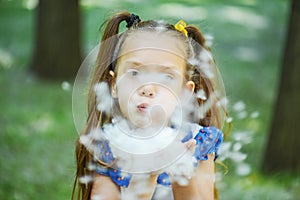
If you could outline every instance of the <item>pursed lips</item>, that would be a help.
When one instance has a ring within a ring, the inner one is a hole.
[[[138,104],[137,109],[142,112],[146,111],[149,107],[149,104],[145,103],[140,103],[142,104]]]

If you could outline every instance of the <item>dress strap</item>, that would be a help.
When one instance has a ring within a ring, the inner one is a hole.
[[[107,167],[102,165],[98,162],[95,161],[96,165],[96,172],[103,175],[108,176],[119,186],[122,187],[128,187],[129,184],[131,179],[132,175],[128,173],[122,172],[120,168]],[[115,160],[113,154],[109,145],[109,141],[108,140],[98,141],[98,147],[100,151],[97,159],[102,161],[108,164],[112,164]]]

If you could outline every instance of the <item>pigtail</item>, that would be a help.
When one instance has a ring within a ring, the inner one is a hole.
[[[205,45],[205,41],[206,41],[201,31],[196,27],[192,25],[189,25],[186,27],[185,28],[188,33],[188,36],[198,43],[203,47],[206,49],[207,49],[209,48]]]
[[[214,93],[216,87],[214,82],[211,78],[207,76],[205,72],[201,71],[201,61],[198,67],[198,71],[194,66],[193,73],[191,78],[195,85],[195,92],[202,90],[205,92],[207,98],[205,100],[198,98],[197,100],[200,107],[204,105],[205,101],[206,103],[210,97],[217,99],[212,102],[211,108],[206,112],[204,117],[200,119],[199,124],[205,126],[214,126],[220,129],[222,128],[222,121],[221,117],[220,108],[217,104],[217,101],[221,99],[217,98]],[[211,53],[210,49],[205,43],[205,39],[201,31],[195,26],[190,25],[185,28],[188,33],[188,37],[192,39],[193,42],[197,42],[199,45],[191,45],[193,49],[194,57],[204,53]],[[208,61],[209,65],[215,65],[215,61],[212,57],[212,59]],[[199,61],[201,59],[196,57]]]
[[[119,31],[119,27],[122,22],[130,20],[130,13],[126,12],[122,12],[115,15],[108,21],[102,37],[99,52],[97,58],[94,74],[92,79],[90,83],[88,94],[88,116],[85,128],[80,135],[87,135],[91,129],[97,127],[101,126],[105,122],[111,121],[111,116],[107,115],[107,114],[97,110],[96,94],[94,90],[95,84],[101,82],[107,82],[110,87],[114,77],[110,74],[111,66],[116,45],[119,39],[118,35]],[[72,195],[72,199],[85,200],[91,199],[91,193],[93,182],[85,183],[81,183],[77,180],[81,177],[94,174],[89,170],[87,165],[93,161],[93,158],[91,154],[86,148],[85,146],[81,144],[78,137],[76,144],[76,156],[77,168],[76,177],[74,183]]]
[[[130,13],[128,12],[123,12],[119,13],[114,16],[108,21],[101,40],[101,46],[98,53],[97,58],[95,70],[92,82],[91,83],[92,85],[90,86],[89,95],[90,98],[89,101],[88,110],[90,114],[95,108],[96,102],[95,94],[93,90],[93,86],[97,83],[101,81],[106,81],[110,84],[112,80],[112,76],[108,72],[113,68],[111,67],[113,60],[113,56],[115,52],[115,48],[117,43],[118,43],[119,37],[118,38],[119,28],[121,22],[126,21],[131,18],[130,17]]]
[[[200,120],[199,124],[205,126],[209,126],[213,125],[222,130],[222,124],[221,113],[220,109],[224,109],[223,110],[227,118],[228,114],[226,110],[225,106],[216,105],[220,98],[216,96],[216,99],[212,105],[210,110],[206,114],[204,118]],[[203,72],[199,71],[194,68],[194,74],[192,75],[192,79],[195,84],[195,92],[200,90],[204,90],[205,94],[207,95],[207,99],[209,99],[215,90],[216,86],[214,80],[206,76]],[[193,50],[195,55],[200,55],[202,50],[211,53],[211,49],[207,46],[205,42],[205,38],[202,33],[197,27],[191,25],[184,28],[188,33],[188,37],[192,38],[195,43],[196,41],[199,45],[192,45]],[[219,193],[215,183],[214,192],[214,199],[219,200]],[[225,139],[231,129],[231,123],[229,123],[225,132],[224,131]],[[201,108],[206,101],[199,98],[197,100]],[[215,61],[213,57],[211,57],[212,59],[208,61],[210,65],[215,65]],[[217,160],[216,162],[224,166],[224,164]],[[200,49],[199,46],[200,45]]]

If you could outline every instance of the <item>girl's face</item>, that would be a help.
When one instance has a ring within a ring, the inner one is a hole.
[[[127,119],[135,126],[141,128],[152,126],[164,126],[168,124],[169,119],[175,108],[179,103],[180,96],[184,88],[194,91],[194,83],[190,81],[186,82],[184,79],[186,71],[186,63],[184,58],[186,57],[185,46],[178,38],[166,34],[151,32],[137,32],[129,35],[124,42],[120,51],[117,63],[117,78],[112,90],[113,97],[118,98],[118,102],[123,116]]]

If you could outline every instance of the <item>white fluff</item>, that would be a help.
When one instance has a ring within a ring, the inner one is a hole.
[[[87,135],[81,135],[79,139],[79,142],[86,147],[89,147],[91,144],[91,140],[89,136]]]
[[[208,62],[203,61],[202,63],[202,60],[198,70],[199,72],[203,72],[205,76],[211,79],[214,78],[214,72],[212,70],[211,64]]]
[[[97,145],[97,141],[104,140],[103,135],[101,131],[101,129],[97,128],[99,129],[94,128],[96,129],[92,129],[87,135],[81,135],[79,139],[79,142],[86,147],[89,152],[96,158],[98,158],[101,152]]]
[[[212,47],[214,38],[213,36],[209,34],[205,34],[205,36],[204,36],[206,40],[205,43],[208,47]]]
[[[238,131],[240,132],[235,132],[233,135],[233,137],[235,141],[239,141],[243,144],[247,144],[252,142],[252,138],[253,132],[251,131]]]
[[[222,161],[226,160],[226,159],[230,158],[230,154],[232,145],[232,142],[223,142],[219,149],[218,153],[219,155],[219,159]]]
[[[229,101],[228,100],[226,97],[221,98],[217,103],[217,106],[221,107],[224,106],[222,107],[227,107]]]
[[[154,200],[173,200],[173,195],[172,188],[167,186],[161,185],[157,184],[159,185],[156,185],[155,192],[152,198]]]
[[[242,148],[242,144],[240,142],[236,142],[233,146],[233,151],[238,151]]]
[[[107,200],[110,196],[110,194],[103,194],[99,195],[101,194],[96,194],[91,196],[91,200]]]
[[[245,163],[241,162],[243,163],[239,163],[237,166],[236,170],[236,174],[241,176],[245,176],[249,174],[250,174],[251,170],[251,166],[249,164]]]
[[[233,120],[233,118],[231,117],[227,117],[226,120],[227,123],[231,123]]]
[[[205,91],[202,89],[201,89],[197,91],[197,97],[203,100],[206,100],[207,99]]]
[[[216,93],[212,93],[205,103],[200,107],[199,117],[200,119],[204,118],[205,114],[209,111],[215,101],[216,101],[217,95]]]
[[[188,185],[189,181],[190,180],[194,173],[195,168],[194,165],[197,161],[192,152],[189,151],[184,154],[184,155],[180,157],[177,161],[167,168],[165,170],[169,175],[172,182],[176,182],[180,185],[184,186]]]
[[[162,26],[158,26],[155,28],[157,32],[163,32],[167,30],[165,27],[166,26],[160,25]]]
[[[104,132],[105,138],[109,140],[112,148],[115,146],[127,152],[137,154],[135,153],[144,154],[149,153],[153,153],[160,150],[165,148],[168,145],[175,139],[177,135],[173,129],[166,127],[159,129],[150,128],[146,129],[131,129],[124,120],[122,122],[114,125],[110,124],[104,126]]]
[[[61,85],[62,89],[66,91],[67,91],[71,90],[72,86],[71,85],[68,81],[63,81]]]
[[[102,132],[100,128],[95,128],[91,130],[88,135],[90,138],[90,139],[95,140],[99,140],[97,141],[102,140],[104,139],[104,138],[102,134]]]
[[[188,63],[191,65],[195,66],[200,65],[200,61],[198,59],[194,58],[190,58],[189,60],[188,58]]]
[[[232,161],[233,159],[233,161],[238,163],[245,160],[247,157],[247,155],[238,151],[232,151],[230,157]]]
[[[199,110],[199,106],[197,100],[196,102],[196,97],[191,91],[187,90],[183,90],[181,94],[179,99],[179,103],[174,110],[170,119],[171,124],[176,126],[177,127],[181,127],[182,125],[187,123],[191,121],[190,116],[191,113],[195,113],[194,112]],[[196,118],[198,119],[194,119],[192,120],[199,121],[199,117]]]
[[[177,160],[171,165],[165,169],[163,170],[168,173],[172,182],[174,181],[183,186],[188,185],[189,181],[194,174],[195,168],[195,164],[198,162],[194,156],[193,156],[195,148],[186,149],[186,150],[184,154]],[[202,127],[197,124],[187,124],[188,129],[192,132],[193,136],[192,137],[194,138],[198,132]]]
[[[79,182],[83,184],[87,184],[93,181],[93,177],[90,175],[86,175],[84,176],[83,176],[79,178]]]
[[[259,117],[260,113],[257,111],[253,112],[252,112],[250,116],[250,117],[254,119],[255,118]]]
[[[243,119],[247,118],[248,114],[247,111],[242,111],[237,113],[237,118],[239,119]]]
[[[130,127],[125,119],[119,119],[113,124],[108,124],[104,125],[103,129],[93,129],[86,135],[82,135],[79,142],[84,145],[96,158],[100,152],[96,141],[103,140],[108,140],[111,150],[116,161],[116,165],[122,169],[131,173],[137,172],[141,169],[146,170],[142,173],[155,173],[159,174],[163,171],[167,172],[170,176],[171,180],[177,182],[181,185],[187,185],[194,172],[197,161],[193,155],[194,148],[188,150],[186,144],[182,143],[181,139],[186,135],[188,130],[192,131],[194,138],[201,126],[194,124],[185,123],[179,130],[168,127],[164,127],[159,129],[152,128],[142,129],[134,129]],[[122,194],[122,199],[135,199],[138,193],[145,192],[144,189],[148,188],[145,177],[138,176],[136,180],[140,182],[140,187],[135,189],[134,191],[126,190],[126,192]],[[87,176],[85,177],[81,177],[80,181],[84,183],[88,183],[93,180]],[[94,170],[95,166],[89,164],[88,168]],[[144,162],[143,157],[149,157],[148,162]]]
[[[203,47],[202,50],[199,56],[201,62],[205,62],[208,63],[212,61],[213,61],[213,57],[211,53],[205,49]]]
[[[236,102],[233,106],[233,110],[237,112],[240,112],[245,110],[246,106],[244,102],[243,101],[240,101]]]
[[[96,164],[94,163],[88,163],[87,165],[87,169],[91,171],[97,170],[96,169]]]
[[[241,131],[239,132],[234,132],[233,135],[233,142],[222,142],[224,143],[220,146],[219,153],[219,159],[222,161],[226,160],[230,160],[235,163],[235,170],[236,174],[240,176],[244,176],[248,175],[251,171],[251,168],[249,164],[245,163],[245,159],[247,158],[247,154],[241,152],[243,145],[248,143],[252,141],[252,132],[248,131]]]
[[[153,192],[154,188],[152,187],[151,186],[149,182],[150,175],[148,174],[134,174],[132,177],[132,181],[135,183],[128,188],[121,188],[121,199],[124,200],[139,200],[141,195],[142,196],[145,195],[150,194]]]
[[[111,113],[112,99],[108,85],[106,82],[101,82],[96,84],[95,83],[94,90],[95,91],[97,98],[97,109],[100,111],[102,111],[109,114]]]

